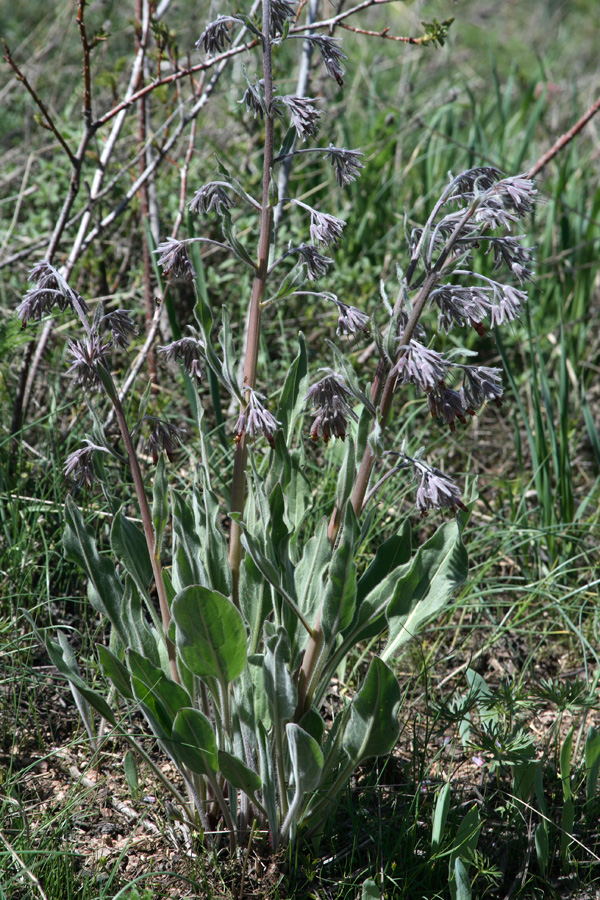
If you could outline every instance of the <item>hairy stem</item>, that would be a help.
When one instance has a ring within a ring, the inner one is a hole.
[[[253,284],[249,315],[249,324],[245,358],[243,387],[247,398],[249,394],[248,389],[255,388],[260,337],[262,306],[267,280],[273,216],[270,201],[271,172],[273,163],[273,128],[272,99],[273,93],[270,30],[270,0],[263,0],[263,64],[264,92],[266,108],[263,171],[263,183],[257,269]],[[243,514],[245,499],[248,452],[247,436],[242,434],[235,451],[231,498],[231,512]],[[242,558],[241,527],[238,522],[231,521],[229,559],[232,575],[232,592],[234,604],[239,605],[239,572]]]

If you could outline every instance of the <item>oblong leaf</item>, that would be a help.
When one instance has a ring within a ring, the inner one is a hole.
[[[236,788],[244,792],[252,799],[262,787],[262,781],[258,773],[251,769],[242,761],[232,754],[222,750],[218,750],[218,761],[219,769],[224,778],[228,781]]]
[[[466,580],[468,568],[468,559],[458,525],[456,521],[443,524],[430,539],[419,548],[407,571],[399,580],[387,609],[387,616],[390,630],[388,642],[381,656],[382,660],[387,660],[416,633],[421,624],[445,606],[458,586]]]
[[[212,726],[208,718],[200,711],[194,708],[188,707],[179,710],[175,719],[172,730],[173,742],[177,748],[178,757],[195,773],[205,775],[217,772],[219,767],[216,739]]]
[[[223,684],[227,684],[240,675],[246,663],[246,638],[244,624],[240,613],[231,601],[221,593],[193,584],[177,594],[172,603],[172,614],[176,627],[176,645],[185,665],[195,674],[201,677],[214,676]]]
[[[397,708],[400,701],[400,689],[395,675],[377,656],[372,661],[363,686],[353,699],[349,721],[344,733],[342,745],[354,767],[366,758],[386,754],[391,751],[397,740],[399,731],[397,716]]]

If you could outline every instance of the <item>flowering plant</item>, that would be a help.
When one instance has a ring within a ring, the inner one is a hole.
[[[69,341],[71,372],[87,391],[101,390],[112,404],[125,450],[124,456],[107,440],[97,417],[93,435],[65,462],[67,475],[90,487],[104,455],[126,457],[134,483],[142,528],[117,508],[111,531],[112,558],[102,555],[73,498],[66,499],[65,551],[88,576],[90,603],[110,621],[110,644],[97,646],[100,666],[124,704],[140,708],[157,741],[183,778],[185,794],[155,765],[137,738],[121,726],[118,710],[84,681],[64,636],[46,642],[52,660],[70,682],[91,738],[95,740],[92,709],[105,718],[151,764],[178,807],[180,817],[217,841],[224,830],[233,848],[256,826],[268,830],[273,848],[320,829],[340,790],[363,760],[390,752],[397,738],[400,689],[389,662],[425,619],[440,610],[467,576],[467,555],[461,539],[461,512],[467,511],[457,483],[415,451],[390,449],[388,425],[396,393],[416,388],[432,415],[453,430],[488,402],[502,403],[501,371],[462,362],[460,352],[442,353],[426,335],[422,314],[436,308],[440,332],[471,326],[478,334],[516,318],[527,297],[523,286],[530,276],[531,252],[508,230],[531,210],[534,189],[528,178],[506,178],[495,167],[478,167],[451,178],[423,227],[409,234],[410,256],[393,305],[382,287],[385,324],[327,291],[307,291],[333,264],[325,252],[343,239],[344,220],[277,192],[273,175],[278,165],[310,150],[295,145],[315,136],[322,117],[314,99],[278,94],[273,82],[272,49],[287,39],[294,8],[285,0],[263,0],[261,24],[242,15],[220,17],[205,29],[197,44],[208,54],[224,50],[232,23],[242,22],[258,40],[262,53],[262,78],[248,82],[242,103],[264,126],[262,198],[256,199],[221,165],[220,179],[200,187],[189,205],[192,212],[219,216],[225,249],[254,274],[245,347],[236,349],[226,308],[216,341],[212,309],[198,292],[195,333],[159,348],[169,360],[179,361],[197,386],[209,370],[240,408],[233,430],[233,474],[228,496],[218,496],[199,396],[192,394],[201,437],[201,459],[194,483],[186,493],[168,487],[168,465],[182,436],[176,427],[143,412],[132,430],[108,365],[111,349],[126,345],[136,327],[124,310],[105,315],[99,302],[92,318],[85,301],[50,263],[39,263],[31,272],[32,285],[18,311],[24,324],[56,307],[77,314],[84,336]],[[349,359],[332,343],[334,368],[322,371],[311,387],[303,335],[275,406],[260,392],[259,347],[264,309],[306,292],[338,307],[337,336],[372,336],[378,365],[369,391],[364,392]],[[363,572],[356,559],[364,540],[364,512],[387,479],[406,470],[417,482],[416,505],[422,516],[439,509],[455,515],[412,553],[410,523],[405,520],[380,546]],[[333,511],[307,535],[305,525],[313,501],[299,429],[307,407],[312,411],[312,441],[345,440]],[[322,711],[334,674],[356,644],[384,636],[383,652],[372,658],[361,688],[327,722]],[[207,239],[167,239],[156,251],[164,273],[196,282],[190,247]],[[273,240],[273,216],[277,206],[306,217],[307,241],[281,250]],[[362,153],[331,146],[314,150],[329,159],[340,187],[360,176]],[[308,32],[303,39],[319,52],[328,73],[342,85],[344,56],[336,38]],[[233,212],[240,202],[257,213],[257,257],[236,236]],[[519,288],[472,272],[472,253],[477,246],[493,253],[495,269],[509,268]],[[151,422],[149,445],[155,465],[150,499],[133,437]],[[235,376],[237,354],[243,354],[243,379]],[[227,535],[218,523],[224,511],[229,523]],[[285,275],[273,291],[270,286],[282,270]]]

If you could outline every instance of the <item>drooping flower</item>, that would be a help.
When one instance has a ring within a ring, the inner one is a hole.
[[[449,509],[455,513],[457,509],[468,510],[461,499],[461,492],[453,479],[436,468],[428,465],[420,460],[410,460],[420,476],[420,482],[416,498],[416,506],[421,512],[421,516],[425,517],[430,509]]]
[[[321,436],[326,444],[332,436],[344,440],[346,435],[348,417],[358,422],[358,417],[349,405],[348,400],[351,394],[343,378],[335,373],[330,373],[310,388],[305,398],[306,402],[311,403],[317,410],[311,429],[311,437],[314,442]]]
[[[353,306],[348,305],[337,299],[335,300],[339,314],[336,332],[337,336],[356,334],[360,331],[367,336],[369,335],[369,316]]]
[[[270,33],[272,37],[283,32],[286,23],[289,19],[294,18],[296,13],[294,7],[286,0],[271,0],[270,7]]]
[[[346,222],[328,214],[318,212],[317,210],[311,208],[311,223],[310,230],[311,238],[314,242],[326,245],[334,246],[340,241]]]
[[[340,38],[323,35],[311,34],[306,35],[306,39],[316,44],[321,54],[322,60],[329,75],[335,78],[339,86],[343,86],[344,82],[343,77],[345,73],[340,60],[348,59],[339,46]]]
[[[364,154],[358,150],[348,150],[344,148],[336,148],[331,143],[325,152],[325,156],[329,158],[331,164],[335,169],[336,180],[340,188],[351,183],[360,175],[360,170],[365,167],[360,161]]]
[[[408,347],[398,347],[400,351],[404,350],[395,367],[395,372],[398,376],[401,383],[410,383],[414,384],[424,391],[434,388],[443,383],[451,364],[438,352],[426,347],[419,342],[413,339]]]
[[[239,442],[244,434],[254,439],[260,434],[266,438],[271,447],[275,447],[274,434],[281,425],[259,400],[257,393],[249,388],[249,395],[248,403],[238,418],[235,428],[235,442]]]
[[[113,346],[125,349],[128,347],[131,336],[138,334],[138,329],[134,321],[127,311],[119,309],[108,313],[102,317],[101,322],[111,331]]]
[[[98,334],[93,333],[80,340],[68,340],[69,351],[74,359],[67,373],[75,372],[78,383],[87,389],[96,389],[101,387],[101,381],[98,371],[98,365],[104,365],[107,354],[112,342],[108,341],[103,344]]]
[[[247,111],[251,113],[255,119],[258,115],[262,120],[268,111],[264,94],[264,82],[262,79],[254,83],[249,83],[245,92],[242,98],[238,103],[245,104]]]
[[[318,248],[313,245],[303,243],[296,249],[306,266],[307,275],[310,280],[316,280],[327,273],[328,267],[334,263],[332,259],[319,252]]]
[[[181,361],[185,370],[199,381],[204,377],[203,363],[204,355],[204,345],[195,338],[188,336],[172,342],[169,345],[159,346],[158,353],[164,353],[167,359]]]
[[[186,243],[170,237],[159,245],[154,253],[159,254],[158,264],[162,267],[165,275],[171,274],[174,278],[180,278],[186,280],[192,280],[196,278],[196,273],[188,255]]]
[[[442,418],[444,424],[448,425],[453,433],[455,430],[455,420],[458,419],[463,425],[467,424],[466,415],[475,415],[474,410],[469,407],[465,406],[465,398],[460,392],[444,386],[440,385],[427,392],[427,401],[432,417]]]
[[[216,20],[208,25],[196,43],[197,49],[203,48],[206,53],[221,53],[224,49],[227,43],[231,44],[231,39],[229,35],[229,23],[236,21],[234,18],[220,15]]]
[[[480,366],[461,365],[457,368],[463,369],[464,379],[461,392],[464,407],[475,410],[480,408],[485,402],[493,402],[498,406],[502,406],[503,387],[501,377],[502,369]]]
[[[91,488],[95,480],[95,476],[93,464],[93,459],[94,453],[98,452],[109,453],[106,448],[96,445],[86,438],[85,441],[86,445],[71,453],[67,458],[64,465],[64,472],[66,477],[71,477],[75,478],[78,487]]]
[[[181,443],[182,430],[172,424],[160,419],[149,416],[144,417],[153,421],[154,425],[148,439],[148,448],[151,453],[154,464],[157,464],[159,455],[161,451],[165,452],[170,462],[173,461],[175,451]]]
[[[226,183],[222,182],[209,182],[203,186],[197,191],[189,205],[190,211],[205,214],[214,210],[219,215],[225,215],[234,204],[234,202],[225,190]]]
[[[29,274],[29,280],[34,286],[29,289],[17,309],[17,315],[21,319],[23,327],[31,320],[38,321],[56,305],[62,313],[68,308],[73,308],[75,301],[83,312],[88,312],[88,306],[82,297],[70,287],[65,279],[57,269],[45,260],[37,263],[31,270]]]
[[[274,104],[280,104],[286,107],[289,111],[293,127],[294,127],[299,138],[303,141],[308,137],[312,137],[317,133],[322,112],[315,105],[317,101],[315,99],[289,95],[275,98]]]

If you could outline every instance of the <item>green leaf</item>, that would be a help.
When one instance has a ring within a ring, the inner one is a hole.
[[[406,519],[402,524],[398,532],[387,539],[378,547],[375,556],[358,582],[357,591],[357,599],[358,605],[393,571],[410,561],[411,555],[411,529],[410,520]]]
[[[600,768],[600,730],[597,730],[594,726],[590,726],[587,734],[585,746],[585,769],[587,773],[586,780],[586,808],[590,809],[595,800],[597,784]]]
[[[158,623],[154,630],[148,624],[145,611],[146,605],[142,603],[140,595],[130,575],[126,575],[124,592],[121,611],[123,623],[126,630],[128,639],[126,645],[141,653],[156,665],[160,665],[159,643],[164,643],[162,624]]]
[[[128,571],[141,594],[145,599],[149,600],[149,590],[153,577],[152,566],[145,537],[143,531],[121,513],[115,517],[111,531],[111,544],[114,554]]]
[[[191,699],[185,688],[166,675],[162,668],[156,666],[143,656],[132,649],[127,650],[127,659],[131,674],[132,684],[135,696],[138,701],[148,702],[147,695],[150,691],[161,703],[167,718],[163,721],[168,722],[168,730],[169,736],[172,727],[172,723],[179,709],[190,705]]]
[[[535,841],[536,855],[541,875],[544,877],[546,872],[549,860],[549,840],[547,823],[544,821],[537,826],[535,833]]]
[[[168,481],[166,472],[165,453],[160,452],[154,476],[152,514],[155,544],[159,551],[162,544],[164,532],[168,519]]]
[[[202,494],[204,509],[204,528],[201,536],[201,544],[203,548],[203,561],[212,588],[225,596],[229,596],[231,592],[231,569],[229,564],[227,540],[218,523],[221,510],[216,496],[205,484]],[[200,518],[200,510],[198,510],[196,518]],[[193,497],[196,497],[196,490]]]
[[[296,290],[304,285],[306,278],[306,268],[298,264],[287,272],[279,286],[274,294],[268,298],[264,305],[273,303],[288,296]]]
[[[391,751],[397,740],[399,731],[396,711],[400,701],[400,689],[396,678],[393,673],[378,657],[374,657],[363,685],[352,701],[349,721],[344,733],[342,745],[354,767],[367,758],[386,754]]]
[[[96,545],[91,528],[87,527],[79,510],[69,495],[65,504],[65,518],[64,547],[67,558],[76,563],[86,574],[90,582],[88,589],[90,600],[96,609],[109,619],[125,646],[128,642],[121,616],[121,603],[123,595],[123,587],[116,574],[115,567],[111,560],[99,554]]]
[[[291,464],[291,469],[289,483],[284,488],[284,492],[286,504],[286,513],[292,534],[291,543],[298,542],[300,527],[313,506],[314,500],[310,484],[301,466],[304,456],[298,451],[294,451],[290,454]]]
[[[382,900],[382,895],[376,883],[373,879],[369,878],[362,883],[361,900]]]
[[[478,842],[481,829],[481,822],[478,808],[474,805],[467,813],[460,824],[454,842],[453,849],[449,857],[449,884],[452,900],[458,900],[462,895],[458,892],[464,889],[464,880],[468,881],[468,874],[465,866],[459,868],[461,881],[456,880],[456,860],[471,861]],[[464,869],[464,877],[462,873]]]
[[[139,791],[139,783],[138,770],[135,758],[133,754],[130,750],[127,750],[124,757],[123,764],[125,776],[130,790],[134,798],[137,798]]]
[[[575,817],[575,810],[573,800],[570,795],[564,802],[561,819],[561,855],[564,861],[566,861],[569,848],[573,840],[573,832]]]
[[[320,521],[313,536],[304,545],[303,554],[295,569],[294,575],[298,605],[312,627],[323,599],[324,586],[324,577],[331,558],[331,547],[327,532],[328,528],[328,520],[324,517]]]
[[[262,781],[259,775],[234,755],[222,750],[218,750],[218,760],[219,770],[226,780],[232,784],[235,788],[244,792],[253,800],[257,793],[262,787]]]
[[[101,695],[92,689],[84,682],[79,673],[78,668],[70,647],[66,650],[66,637],[62,635],[63,640],[59,644],[46,637],[46,648],[51,661],[59,671],[79,693],[89,705],[112,725],[116,725],[116,718],[111,708]],[[59,641],[62,636],[59,632]]]
[[[197,709],[185,707],[178,711],[172,729],[173,742],[177,747],[177,753],[179,757],[190,770],[201,775],[208,775],[218,771],[218,753],[215,735],[211,724],[207,717]]]
[[[179,592],[174,599],[171,612],[176,626],[176,645],[185,664],[195,675],[202,677],[215,676],[223,686],[241,674],[246,661],[246,636],[242,618],[238,610],[228,598],[219,593],[197,585],[193,585]]]
[[[408,569],[411,554],[410,523],[407,519],[403,524],[400,533],[389,538],[378,549],[375,557],[357,584],[357,613],[347,632],[354,635],[355,640],[366,640],[379,634],[387,625],[385,614],[388,605],[393,596],[400,578]]]
[[[319,784],[323,765],[323,753],[315,740],[297,724],[287,723],[286,732],[295,786],[296,795],[302,797],[307,793],[316,790]]]
[[[562,744],[560,754],[560,772],[562,784],[563,795],[565,802],[571,799],[571,760],[573,736],[575,727],[571,726]]]
[[[431,848],[434,853],[439,849],[450,806],[450,783],[448,782],[443,785],[438,794],[433,814],[432,825]]]
[[[339,545],[334,552],[329,570],[322,606],[322,626],[326,641],[330,642],[350,624],[354,615],[357,587],[356,566],[354,560],[356,532],[356,519],[351,502],[346,504],[345,518]]]
[[[401,646],[414,636],[421,624],[445,606],[458,586],[466,581],[468,566],[467,554],[461,539],[460,531],[456,521],[443,524],[430,539],[418,549],[407,572],[399,580],[387,610],[390,633],[387,645],[381,659],[386,660],[396,653]]]
[[[291,446],[297,421],[304,409],[304,400],[308,387],[308,370],[306,346],[303,332],[298,333],[298,353],[288,370],[282,390],[276,415],[277,420],[282,423],[282,429],[286,445]]]
[[[467,871],[464,864],[458,856],[454,862],[454,897],[458,900],[471,900],[472,894],[471,886]]]
[[[173,564],[173,581],[175,588],[179,591],[191,585],[208,585],[208,578],[202,562],[202,546],[198,535],[194,516],[183,498],[178,492],[172,491],[174,543]]]
[[[280,627],[277,632],[269,637],[266,642],[263,669],[264,686],[268,699],[271,718],[277,728],[281,728],[284,723],[293,718],[297,703],[297,690],[289,670],[290,656],[290,648],[288,636],[284,628]]]
[[[97,644],[97,650],[100,664],[105,674],[112,682],[119,694],[124,698],[130,700],[134,699],[129,672],[124,664],[107,648],[103,645]]]
[[[336,489],[336,501],[337,507],[341,510],[344,508],[352,493],[356,476],[356,465],[355,446],[352,437],[348,436],[345,442],[345,448],[344,459],[339,471]]]

